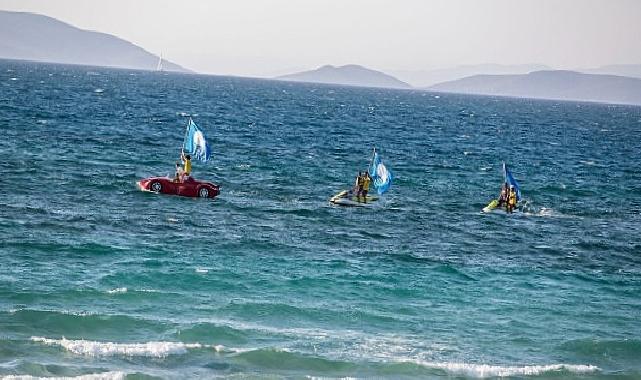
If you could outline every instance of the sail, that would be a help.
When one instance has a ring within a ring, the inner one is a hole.
[[[190,154],[196,159],[202,161],[206,161],[210,158],[211,154],[210,148],[203,133],[193,121],[190,117],[183,145],[183,150],[186,154]]]
[[[513,185],[515,189],[517,198],[520,202],[521,196],[520,188],[518,183],[513,176],[510,170],[508,170],[507,166],[504,162],[503,165],[503,170],[505,181],[509,185]]]
[[[388,190],[392,183],[393,177],[392,172],[384,165],[377,152],[374,152],[374,156],[372,162],[372,164],[369,170],[369,173],[373,180],[374,187],[375,187],[379,195],[383,194]]]

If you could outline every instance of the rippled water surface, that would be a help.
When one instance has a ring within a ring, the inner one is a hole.
[[[221,377],[226,378],[437,378],[441,377],[596,378],[641,378],[641,107],[462,96],[409,91],[351,88],[246,79],[158,73],[0,61],[0,259],[0,376],[143,378]],[[188,113],[209,136],[214,154],[211,163],[194,165],[194,176],[221,184],[221,195],[213,201],[140,193],[134,183],[144,177],[169,174],[177,157]],[[330,207],[327,198],[352,183],[355,172],[367,166],[374,145],[397,178],[391,190],[378,205],[367,208]],[[481,208],[499,191],[502,160],[508,161],[522,188],[527,210],[511,216],[479,213]]]

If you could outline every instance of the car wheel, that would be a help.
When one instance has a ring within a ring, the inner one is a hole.
[[[198,193],[199,197],[206,198],[209,196],[209,190],[206,188],[200,188]]]
[[[150,186],[151,191],[158,192],[160,192],[162,189],[162,185],[160,182],[154,181],[156,182],[152,182]]]

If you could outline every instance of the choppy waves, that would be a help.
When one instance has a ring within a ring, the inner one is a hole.
[[[60,339],[52,339],[41,337],[32,337],[31,341],[38,342],[48,345],[58,345],[75,354],[90,356],[114,356],[118,355],[127,356],[137,356],[162,358],[171,355],[185,354],[190,349],[210,348],[216,351],[220,351],[224,348],[221,346],[211,346],[194,343],[170,342],[121,343],[88,341],[86,340],[69,340],[64,338]]]
[[[592,365],[552,364],[544,365],[508,366],[491,365],[485,364],[447,363],[416,361],[417,364],[430,368],[441,369],[451,374],[468,376],[477,378],[500,377],[529,376],[535,376],[550,373],[555,373],[561,375],[564,373],[585,374],[599,371],[599,367]]]
[[[288,83],[235,78],[163,74],[2,61],[1,66],[0,163],[4,175],[0,211],[0,376],[70,377],[95,376],[335,378],[565,378],[640,377],[641,308],[640,205],[641,108],[495,98]],[[194,163],[194,176],[222,184],[222,194],[213,201],[148,194],[135,189],[137,179],[172,172],[183,136],[185,116],[194,116],[209,138],[215,155],[211,163]],[[367,166],[374,144],[395,176],[395,184],[376,208],[347,209],[328,206],[329,197],[352,183],[354,174]],[[499,191],[501,161],[507,161],[520,183],[527,208],[514,216],[479,212]]]
[[[397,371],[402,372],[406,370],[397,367],[396,363],[415,364],[428,369],[442,370],[451,375],[462,375],[477,378],[525,376],[534,376],[550,373],[562,374],[567,373],[583,374],[596,372],[600,370],[596,365],[562,364],[510,366],[448,362],[433,362],[416,359],[402,359],[374,361],[350,360],[327,359],[316,356],[304,355],[284,349],[226,349],[220,345],[213,346],[196,343],[168,342],[125,343],[101,342],[83,340],[53,339],[41,337],[31,337],[33,342],[49,345],[59,346],[74,354],[95,357],[108,357],[112,356],[165,358],[171,355],[186,355],[190,350],[203,349],[210,349],[214,352],[232,355],[236,361],[240,360],[265,369],[287,370],[320,371],[334,372],[339,371],[365,371],[366,366],[389,367],[388,371]],[[120,372],[104,376],[121,376]],[[103,376],[99,374],[91,376]]]
[[[112,372],[107,372],[74,376],[42,376],[44,377],[25,375],[16,375],[0,376],[0,379],[5,380],[124,380],[127,374],[123,372],[117,371],[110,371]]]

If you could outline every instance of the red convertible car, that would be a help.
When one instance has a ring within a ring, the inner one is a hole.
[[[208,182],[202,182],[195,180],[191,177],[187,177],[183,182],[175,182],[172,178],[162,177],[151,177],[138,181],[138,187],[144,191],[190,197],[213,198],[219,194],[219,186]]]

